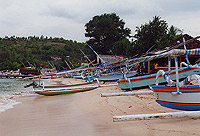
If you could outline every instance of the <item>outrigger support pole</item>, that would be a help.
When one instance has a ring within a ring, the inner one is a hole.
[[[170,76],[171,70],[171,57],[168,57],[168,76]]]
[[[190,63],[188,57],[188,55],[186,55],[186,59],[188,67],[189,67]],[[186,45],[185,38],[183,37],[184,48],[187,52]]]
[[[175,56],[175,60],[176,74],[176,80],[177,94],[181,93],[179,91],[179,81],[178,68],[178,61],[177,56]]]
[[[85,42],[86,46],[87,44],[89,48],[100,58],[103,63],[105,63],[105,62],[97,53],[92,47]]]

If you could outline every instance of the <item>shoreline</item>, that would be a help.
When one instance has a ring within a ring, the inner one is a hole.
[[[123,115],[144,114],[162,112],[172,112],[177,110],[168,109],[161,106],[155,102],[153,95],[122,96],[110,97],[101,97],[101,93],[122,92],[118,86],[108,86],[106,87],[102,87],[86,92],[82,92],[73,94],[56,96],[43,96],[39,95],[21,96],[13,99],[21,103],[13,106],[15,107],[0,113],[0,135],[10,136],[31,135],[43,136],[46,135],[50,136],[57,135],[73,135],[77,136],[82,135],[89,135],[98,136],[111,135],[120,136],[124,135],[129,136],[139,136],[143,135],[154,136],[158,135],[171,136],[171,135],[176,136],[200,135],[199,129],[200,127],[200,119],[194,119],[185,118],[179,119],[163,119],[145,120],[135,121],[113,122],[112,117],[114,116]],[[62,84],[78,83],[83,82],[82,80],[72,79],[63,79],[55,80]],[[51,84],[53,82],[47,82]]]

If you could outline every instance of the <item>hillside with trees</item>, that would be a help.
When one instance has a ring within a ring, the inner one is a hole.
[[[27,67],[32,65],[37,68],[51,68],[50,64],[54,64],[58,70],[69,69],[65,61],[67,61],[71,66],[73,68],[79,67],[83,62],[87,62],[87,60],[81,52],[80,49],[84,51],[87,55],[91,54],[92,59],[94,56],[90,49],[83,43],[75,42],[77,41],[67,40],[61,38],[43,37],[45,36],[37,37],[33,36],[27,37],[20,37],[12,36],[10,37],[0,38],[0,70],[15,70],[19,68],[20,67]]]
[[[161,17],[157,16],[153,17],[153,20],[151,20],[147,23],[143,24],[139,27],[136,27],[135,34],[131,37],[131,28],[125,28],[125,22],[118,16],[114,13],[109,14],[105,14],[94,16],[89,22],[85,24],[85,36],[89,37],[88,44],[91,45],[98,54],[109,55],[121,55],[125,57],[131,57],[135,56],[139,57],[140,55],[148,52],[154,50],[158,50],[164,48],[168,44],[181,35],[180,34],[181,31],[173,26],[169,27],[166,21],[161,19]],[[42,36],[38,37],[34,36],[24,37],[11,36],[11,37],[6,36],[6,37],[0,39],[0,70],[16,70],[20,67],[26,67],[31,65],[37,68],[51,68],[50,64],[54,64],[58,70],[70,69],[69,68],[65,61],[67,61],[71,66],[69,67],[75,68],[81,66],[81,63],[87,63],[88,61],[81,52],[80,49],[92,60],[95,59],[95,55],[88,46],[84,43],[76,42],[78,41],[67,40],[63,38],[55,38]],[[129,40],[134,37],[135,39]]]

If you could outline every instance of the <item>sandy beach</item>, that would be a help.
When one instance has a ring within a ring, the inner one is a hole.
[[[66,135],[76,136],[146,136],[200,136],[200,119],[183,118],[179,119],[164,119],[142,120],[118,122],[113,122],[113,116],[120,115],[146,114],[151,113],[174,112],[174,110],[162,107],[156,103],[153,95],[124,96],[106,97],[101,97],[101,93],[124,92],[116,86],[108,86],[106,87],[100,87],[91,91],[72,94],[53,96],[44,96],[35,94],[28,96],[23,96],[15,98],[21,104],[14,105],[14,108],[5,111],[0,113],[0,136],[68,136]],[[83,82],[82,80],[69,78],[63,78],[48,83],[51,84],[55,83],[58,84],[73,84]]]

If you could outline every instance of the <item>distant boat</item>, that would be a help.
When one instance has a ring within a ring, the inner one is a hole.
[[[54,74],[50,74],[48,75],[41,75],[40,78],[43,79],[53,79],[62,78],[63,76],[62,75]]]
[[[23,75],[40,75],[41,73],[39,69],[28,67],[24,68],[19,68],[19,73]]]
[[[91,87],[89,88],[75,89],[59,90],[52,90],[40,91],[36,91],[34,92],[41,95],[50,96],[57,95],[68,94],[80,92],[83,92],[93,90],[97,88],[98,87]]]

